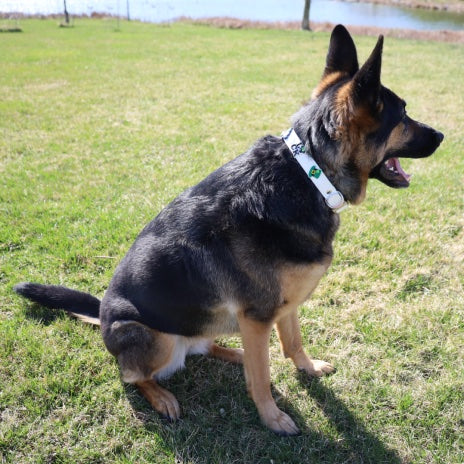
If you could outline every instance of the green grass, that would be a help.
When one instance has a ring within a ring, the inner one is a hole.
[[[75,28],[64,30],[51,20],[23,20],[24,34],[2,34],[0,45],[0,462],[5,463],[458,463],[464,462],[464,267],[463,172],[464,82],[462,78],[464,47],[456,45],[388,39],[384,49],[383,82],[407,100],[410,114],[446,133],[446,140],[433,158],[403,162],[406,171],[415,174],[409,190],[396,191],[372,181],[365,203],[342,213],[342,225],[335,242],[335,262],[310,301],[300,309],[305,346],[312,355],[336,364],[337,374],[316,382],[306,379],[281,357],[276,336],[272,336],[271,358],[273,388],[280,406],[291,414],[303,431],[300,437],[279,439],[261,425],[255,409],[245,392],[242,368],[195,356],[166,384],[179,398],[185,416],[175,425],[160,419],[132,387],[121,384],[117,364],[104,347],[98,330],[26,302],[13,294],[12,285],[24,280],[62,284],[102,296],[114,269],[142,227],[183,189],[197,182],[214,169],[247,149],[256,138],[288,128],[290,115],[307,99],[321,74],[329,35],[287,31],[224,30],[188,25],[159,26],[125,22],[117,32],[115,20],[76,20]],[[365,59],[375,43],[373,38],[356,38],[361,61]],[[241,341],[234,337],[222,342],[237,345]]]

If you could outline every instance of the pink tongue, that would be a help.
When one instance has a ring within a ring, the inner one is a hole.
[[[393,158],[389,160],[389,165],[393,164],[394,167],[396,171],[400,174],[408,181],[410,180],[411,176],[411,175],[406,173],[402,168],[400,162],[398,158]]]

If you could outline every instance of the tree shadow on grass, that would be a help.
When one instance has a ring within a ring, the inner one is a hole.
[[[137,416],[143,423],[148,433],[157,435],[163,442],[163,448],[167,450],[166,456],[175,455],[178,462],[234,464],[239,463],[343,463],[401,464],[401,460],[397,453],[387,447],[372,433],[368,431],[364,425],[333,392],[320,381],[307,379],[306,375],[298,374],[300,382],[326,418],[330,432],[314,429],[307,416],[303,416],[274,388],[273,393],[278,399],[279,407],[290,414],[302,431],[301,435],[294,437],[280,437],[265,428],[261,423],[254,405],[245,392],[245,384],[241,367],[206,358],[192,357],[187,360],[187,368],[174,376],[164,385],[179,399],[184,415],[176,424],[162,419],[138,393],[134,387],[126,386],[126,393]]]

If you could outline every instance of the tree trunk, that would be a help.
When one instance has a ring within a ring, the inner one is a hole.
[[[303,30],[311,30],[310,27],[309,19],[310,5],[311,0],[305,0],[304,10],[303,14],[302,27]]]
[[[68,11],[67,12],[66,0],[64,0],[64,6],[65,22],[67,24],[71,23],[70,22]]]

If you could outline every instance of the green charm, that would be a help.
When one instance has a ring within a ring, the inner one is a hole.
[[[310,168],[309,173],[308,172],[309,177],[315,177],[316,179],[320,177],[322,171],[315,166],[314,166]]]

